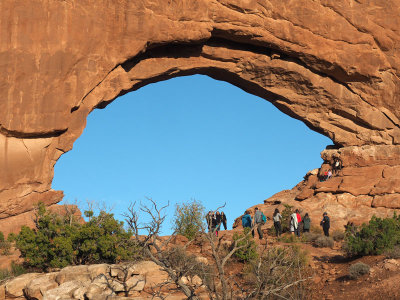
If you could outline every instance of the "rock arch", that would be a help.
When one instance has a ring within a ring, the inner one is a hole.
[[[312,199],[322,194],[337,197],[346,194],[369,207],[400,208],[400,160],[399,55],[400,4],[394,0],[355,1],[351,0],[299,0],[295,1],[263,0],[143,0],[139,1],[77,0],[5,0],[0,3],[0,170],[0,219],[8,223],[11,215],[20,223],[25,222],[34,202],[42,201],[51,206],[61,200],[63,192],[51,190],[54,164],[63,153],[72,149],[73,143],[83,131],[87,115],[95,108],[102,108],[119,96],[153,82],[190,74],[203,74],[232,83],[271,102],[283,112],[304,122],[308,127],[331,138],[337,148],[321,153],[326,162],[330,162],[333,155],[341,155],[346,172],[327,183],[319,183],[311,176],[297,187],[296,196],[299,200]]]

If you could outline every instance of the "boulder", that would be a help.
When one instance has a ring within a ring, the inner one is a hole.
[[[25,295],[30,299],[35,300],[41,300],[45,292],[54,288],[58,287],[58,283],[54,281],[57,274],[57,273],[52,272],[54,273],[49,273],[41,275],[33,279],[27,284],[23,290]]]
[[[23,297],[23,291],[26,286],[34,279],[40,275],[40,273],[28,273],[19,276],[8,281],[5,285],[5,293],[6,297],[10,298],[14,298]]]
[[[60,300],[73,299],[73,295],[76,290],[80,289],[89,285],[89,282],[84,282],[76,280],[72,280],[74,281],[70,281],[62,283],[61,285],[56,288],[46,291],[43,295],[43,296],[42,300]],[[85,299],[80,299],[83,300]]]

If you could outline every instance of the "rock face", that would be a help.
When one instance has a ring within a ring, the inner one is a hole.
[[[5,299],[27,299],[46,300],[69,299],[93,300],[106,299],[128,299],[122,296],[127,295],[136,299],[141,299],[141,293],[148,295],[150,290],[167,279],[167,274],[161,270],[156,264],[150,261],[143,261],[135,263],[114,265],[102,264],[92,265],[70,266],[63,269],[58,272],[46,273],[28,273],[7,281],[0,286],[0,300]]]
[[[343,0],[301,0],[288,2],[279,0],[163,0],[121,1],[86,0],[46,1],[3,0],[0,4],[0,210],[1,227],[11,217],[31,211],[34,203],[41,201],[50,206],[62,200],[62,192],[51,190],[54,164],[63,153],[72,149],[73,144],[83,131],[88,114],[95,108],[103,108],[119,96],[151,83],[183,75],[204,74],[216,79],[227,81],[269,101],[283,112],[304,122],[309,128],[329,137],[339,149],[345,168],[340,179],[300,188],[298,200],[311,199],[322,192],[337,197],[349,194],[373,207],[400,208],[398,171],[400,167],[400,49],[400,2],[396,0],[351,1]]]

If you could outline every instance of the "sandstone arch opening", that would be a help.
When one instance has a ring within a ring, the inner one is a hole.
[[[306,128],[304,124],[281,113],[265,100],[251,95],[225,82],[217,81],[205,76],[191,76],[177,78],[150,85],[117,99],[103,110],[93,111],[88,118],[88,123],[82,135],[74,144],[74,149],[60,158],[55,167],[53,189],[64,191],[66,200],[72,202],[76,197],[84,207],[85,198],[116,205],[114,211],[119,216],[132,200],[142,200],[146,195],[164,203],[170,200],[169,218],[173,215],[174,203],[195,198],[201,200],[210,210],[215,203],[222,204],[227,201],[227,210],[230,223],[248,207],[260,203],[271,195],[284,189],[290,189],[299,182],[309,169],[318,168],[322,162],[318,154],[332,141]],[[169,221],[165,227],[169,230]]]

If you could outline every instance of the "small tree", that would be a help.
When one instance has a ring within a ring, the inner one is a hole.
[[[344,250],[351,256],[364,255],[378,255],[393,248],[395,246],[400,244],[400,218],[396,214],[391,218],[378,218],[374,216],[371,219],[368,224],[363,224],[359,230],[349,227],[346,229]]]
[[[182,235],[186,237],[190,240],[192,240],[198,232],[204,231],[205,227],[204,217],[205,215],[205,209],[203,205],[198,201],[194,199],[186,203],[176,204],[172,228],[176,234]]]
[[[16,238],[16,245],[24,259],[25,265],[45,270],[53,267],[61,268],[72,264],[109,263],[116,263],[125,260],[136,258],[138,252],[135,241],[131,239],[132,235],[131,231],[126,231],[123,226],[123,222],[115,220],[113,214],[101,211],[98,216],[93,216],[89,222],[82,224],[73,218],[72,219],[70,214],[64,215],[57,214],[47,211],[44,204],[39,204],[36,215],[35,223],[36,227],[32,229],[25,226],[22,227],[20,232]]]

